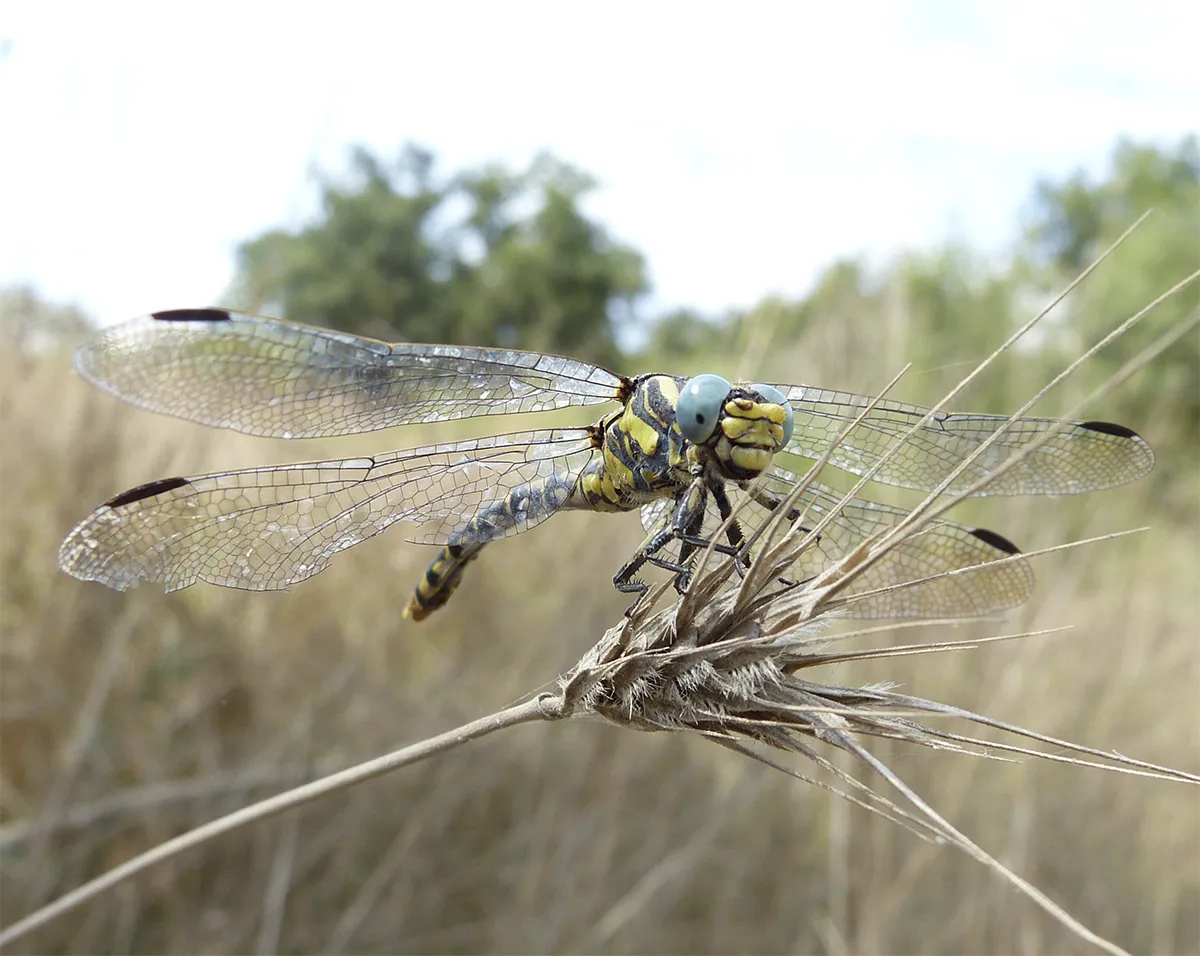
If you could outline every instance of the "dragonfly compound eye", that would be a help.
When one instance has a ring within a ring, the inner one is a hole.
[[[712,374],[701,374],[689,380],[680,393],[677,408],[677,420],[681,434],[694,443],[704,442],[711,436],[716,426],[720,412],[731,391],[731,384],[722,377]]]
[[[764,384],[755,384],[751,387],[767,402],[778,405],[784,409],[785,417],[783,424],[784,440],[785,445],[789,442],[793,434],[794,424],[793,412],[789,402],[782,392],[772,386]]]

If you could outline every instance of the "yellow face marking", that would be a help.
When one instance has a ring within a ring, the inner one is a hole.
[[[757,423],[748,419],[727,417],[721,421],[721,426],[723,434],[732,441],[736,441],[749,431],[755,428]]]
[[[750,416],[745,414],[746,410],[740,409],[741,415],[724,417],[721,422],[722,433],[732,442],[741,445],[757,445],[776,449],[782,446],[784,434],[782,424],[784,414],[780,406],[763,404],[755,406],[755,410],[764,414]],[[775,415],[769,413],[773,410],[779,411],[778,422]],[[726,407],[727,412],[735,403],[731,402]]]
[[[746,471],[760,472],[766,469],[771,462],[774,454],[768,449],[759,447],[735,445],[730,449],[730,459],[737,467]]]
[[[782,426],[786,418],[786,413],[783,407],[772,403],[758,403],[743,398],[732,400],[726,403],[725,410],[728,416],[740,419],[766,419],[771,422]]]
[[[744,474],[757,474],[769,467],[775,453],[784,446],[784,423],[787,411],[781,406],[771,403],[757,403],[749,399],[739,398],[728,401],[724,407],[725,414],[720,423],[721,441],[715,450],[718,458]]]

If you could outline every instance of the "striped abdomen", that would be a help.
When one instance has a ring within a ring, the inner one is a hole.
[[[420,621],[444,605],[459,584],[466,565],[476,557],[488,542],[526,530],[562,508],[579,507],[572,499],[577,477],[563,471],[539,482],[515,487],[505,498],[485,506],[468,522],[451,533],[447,543],[429,565],[403,612],[404,616]]]

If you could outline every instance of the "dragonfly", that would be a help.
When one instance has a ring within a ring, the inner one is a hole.
[[[406,425],[609,404],[615,407],[588,425],[516,431],[369,455],[158,479],[117,495],[93,511],[65,538],[59,564],[70,575],[119,590],[154,581],[171,591],[202,582],[245,590],[286,589],[324,570],[335,555],[400,523],[410,528],[409,540],[439,547],[402,613],[420,621],[445,605],[471,562],[492,542],[530,530],[561,511],[640,512],[648,536],[612,579],[617,589],[643,598],[649,586],[638,577],[647,564],[669,570],[684,591],[696,552],[707,545],[746,562],[747,538],[738,521],[727,522],[738,503],[765,519],[801,484],[802,462],[822,457],[844,472],[900,487],[933,491],[990,438],[1000,436],[941,490],[962,491],[1021,449],[1048,436],[1048,440],[977,494],[1074,494],[1131,482],[1152,470],[1155,456],[1147,442],[1130,429],[1113,423],[946,413],[929,414],[919,406],[804,385],[731,383],[716,375],[645,374],[629,377],[572,358],[517,349],[395,343],[222,309],[202,308],[161,311],[106,330],[76,351],[74,367],[89,383],[141,409],[256,436],[296,439],[328,438]],[[866,593],[891,588],[855,616],[920,618],[983,615],[1017,606],[1032,594],[1033,574],[1015,545],[997,533],[938,519],[868,569],[854,587]],[[907,516],[904,510],[805,483],[787,519],[821,522],[808,561],[831,562]],[[891,587],[966,568],[973,570],[912,588]],[[724,542],[705,536],[723,522]]]

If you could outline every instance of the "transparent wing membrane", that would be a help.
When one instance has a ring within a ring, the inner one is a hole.
[[[982,495],[1057,494],[1079,493],[1131,482],[1150,472],[1156,459],[1148,443],[1129,429],[1103,422],[1069,423],[1045,445],[978,494]],[[1000,431],[1004,434],[957,478],[949,491],[962,490],[993,470],[1015,452],[1063,425],[1057,420],[1028,418],[1010,423],[1006,416],[939,413],[905,442],[872,478],[883,483],[930,491],[991,436]],[[818,458],[872,400],[864,396],[795,385],[779,385],[795,412],[795,431],[786,451],[808,458]],[[832,453],[831,463],[853,474],[862,474],[877,463],[929,410],[922,407],[894,402],[880,402]]]
[[[946,521],[935,521],[897,547],[861,575],[844,594],[859,595],[1002,559],[1011,559],[947,578],[862,598],[846,609],[849,616],[864,618],[929,618],[983,616],[1018,606],[1032,595],[1035,579],[1027,560],[1010,558],[1016,547],[992,532],[971,529]],[[890,530],[908,515],[904,510],[860,498],[842,502],[842,496],[815,482],[802,493],[794,507],[800,513],[799,524],[812,530],[829,515],[833,515],[815,543],[802,555],[793,577],[810,577],[853,551],[869,537]],[[776,467],[763,480],[763,486],[781,499],[790,494],[798,482],[795,476]],[[650,503],[641,509],[642,524],[648,532],[672,516],[670,501]],[[748,499],[738,517],[745,530],[760,527],[771,515],[770,509]],[[702,536],[710,540],[722,523],[714,501],[709,502]],[[732,487],[729,492],[736,508],[748,495]]]
[[[531,430],[376,455],[166,479],[125,492],[97,509],[67,537],[59,561],[70,574],[123,590],[142,581],[160,581],[169,591],[202,580],[237,589],[285,588],[325,569],[333,555],[400,522],[409,526],[415,541],[448,545],[479,544],[533,527],[561,507],[580,506],[571,491],[578,476],[603,458],[593,428]],[[589,406],[628,399],[638,382],[574,359],[528,351],[381,342],[348,334],[217,309],[159,312],[103,332],[75,354],[77,371],[99,388],[144,409],[253,435],[292,438],[328,437],[415,423]],[[1155,459],[1145,440],[1119,425],[940,413],[916,431],[873,477],[881,482],[919,489],[933,489],[991,436],[1001,435],[950,487],[963,490],[1021,449],[1056,430],[1047,444],[987,487],[982,494],[1067,494],[1118,485],[1146,475]],[[1023,559],[988,565],[1016,550],[1001,536],[939,520],[905,542],[854,584],[857,594],[985,563],[979,570],[865,599],[851,612],[870,617],[934,617],[988,614],[1022,603],[1033,589],[1033,575]],[[819,457],[872,400],[864,396],[797,385],[778,385],[794,413],[794,435],[764,482],[782,498],[796,485],[789,460]],[[902,519],[904,511],[861,499],[838,505],[839,496],[816,484],[798,502],[806,527],[834,515],[812,550],[802,557],[798,574],[811,575]],[[860,475],[877,464],[927,411],[918,406],[882,401],[831,454],[833,466]],[[665,497],[642,509],[643,523],[656,525],[671,518],[674,494],[669,482],[659,488]],[[670,410],[644,422],[647,435],[662,436],[670,426]],[[741,520],[748,529],[767,518],[768,509],[752,501]],[[712,501],[705,534],[720,523]]]
[[[577,474],[597,452],[586,429],[533,431],[427,446],[378,456],[266,467],[153,482],[120,495],[91,513],[64,541],[59,556],[62,568],[74,576],[124,590],[144,581],[161,583],[170,591],[201,581],[254,591],[285,588],[324,570],[333,555],[402,522],[416,526],[411,541],[437,544],[481,508],[515,488],[564,472]],[[514,524],[499,536],[523,532],[549,515],[514,515]]]
[[[513,350],[413,344],[390,344],[342,333],[215,309],[154,313],[109,330],[76,352],[75,369],[92,384],[130,403],[151,411],[258,436],[293,438],[324,437],[376,430],[403,424],[545,410],[615,401],[622,379],[604,369],[564,357]]]
[[[937,520],[910,536],[867,570],[843,593],[855,595],[920,581],[920,584],[866,597],[846,608],[852,617],[939,618],[989,615],[1020,605],[1032,595],[1035,583],[1034,573],[1026,560],[1012,558],[1018,549],[995,532],[967,528],[949,521]],[[830,513],[834,515],[811,550],[800,558],[800,574],[810,576],[854,550],[868,537],[890,530],[908,515],[906,510],[863,499],[852,499],[843,503],[841,495],[818,484],[806,489],[795,506],[805,527],[814,528]],[[764,480],[765,487],[782,498],[791,493],[796,483],[796,477],[776,468]],[[978,565],[984,566],[952,577],[929,581],[923,579]]]

